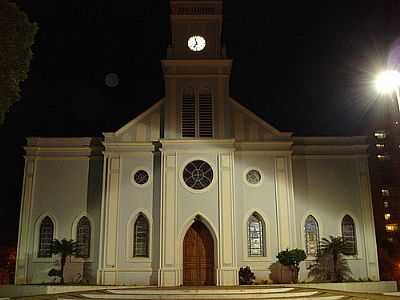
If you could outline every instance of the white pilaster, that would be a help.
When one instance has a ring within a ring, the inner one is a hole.
[[[358,160],[359,175],[360,187],[361,207],[362,215],[362,221],[364,233],[364,239],[366,255],[366,263],[367,275],[370,279],[374,280],[379,280],[379,271],[376,238],[374,222],[373,210],[370,187],[370,182],[368,166],[368,162],[366,157],[360,157]]]
[[[218,161],[219,165],[219,244],[218,251],[219,255],[217,273],[217,285],[222,286],[230,286],[238,284],[237,261],[236,256],[236,249],[234,227],[235,229],[234,216],[234,186],[233,188],[234,177],[233,152],[228,153],[220,153]]]
[[[105,182],[103,183],[105,187],[103,208],[103,216],[102,221],[103,221],[101,250],[100,265],[100,284],[107,285],[112,285],[117,283],[117,263],[118,227],[119,192],[120,170],[120,157],[111,155],[107,159]]]
[[[162,154],[162,176],[161,193],[160,240],[161,249],[160,250],[160,265],[158,277],[158,285],[162,287],[175,286],[179,286],[179,277],[177,265],[178,261],[177,257],[178,253],[176,238],[177,227],[176,223],[177,217],[177,197],[176,192],[177,188],[176,184],[177,178],[177,170],[176,153],[164,152]]]
[[[31,215],[33,196],[34,179],[35,171],[36,160],[31,157],[25,157],[25,165],[23,187],[21,206],[20,214],[19,227],[17,254],[16,264],[15,281],[16,284],[29,284],[28,275],[29,253],[29,241],[32,234],[31,227],[32,229]]]
[[[277,216],[278,232],[278,250],[281,251],[295,246],[295,238],[294,231],[295,233],[294,208],[294,201],[293,192],[292,173],[291,164],[289,156],[275,157],[275,175]]]

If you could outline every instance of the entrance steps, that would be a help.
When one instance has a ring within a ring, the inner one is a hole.
[[[188,288],[185,287],[181,288],[137,288],[113,289],[75,294],[71,297],[68,295],[61,295],[56,298],[59,300],[75,300],[79,299],[106,300],[148,300],[152,299],[163,300],[200,300],[223,299],[244,299],[265,300],[269,299],[304,300],[343,300],[349,297],[342,295],[329,293],[311,289],[305,289],[289,287],[236,287],[228,288],[210,287]]]

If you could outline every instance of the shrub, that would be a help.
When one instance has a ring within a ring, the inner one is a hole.
[[[253,284],[255,280],[255,276],[254,274],[251,270],[249,266],[245,266],[247,267],[241,267],[239,271],[239,284],[242,285],[249,285]]]

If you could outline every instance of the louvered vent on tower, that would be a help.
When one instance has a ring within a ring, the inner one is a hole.
[[[199,137],[213,137],[213,106],[211,93],[209,90],[205,89],[200,91],[199,96]]]
[[[196,111],[195,98],[193,89],[186,89],[183,94],[182,105],[181,128],[182,126],[182,137],[195,137],[196,133]]]

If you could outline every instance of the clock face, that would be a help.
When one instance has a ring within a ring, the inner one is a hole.
[[[205,48],[206,44],[206,40],[201,36],[193,36],[188,39],[188,45],[189,49],[195,52],[197,52],[201,51]]]

